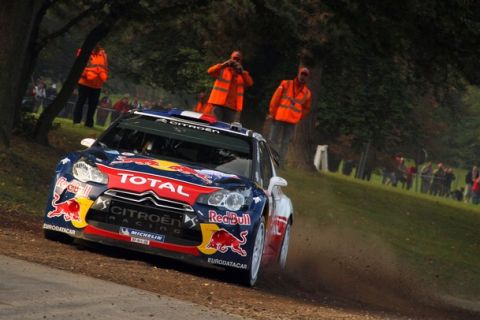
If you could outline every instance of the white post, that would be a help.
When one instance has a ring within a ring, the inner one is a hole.
[[[319,171],[328,171],[328,145],[318,145],[316,151],[314,158],[314,164],[315,168]]]

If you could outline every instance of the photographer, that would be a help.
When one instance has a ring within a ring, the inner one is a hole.
[[[237,113],[242,111],[243,107],[244,89],[253,85],[253,81],[247,70],[243,70],[242,61],[242,56],[240,51],[234,51],[231,55],[230,59],[222,63],[217,64],[209,68],[208,72],[215,80],[208,102],[209,104],[213,105],[213,112],[219,121],[229,122],[230,123],[234,121]]]

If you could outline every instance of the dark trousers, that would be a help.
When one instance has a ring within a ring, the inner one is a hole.
[[[227,123],[231,123],[235,121],[236,111],[227,107],[215,105],[213,112],[218,121],[226,122]]]
[[[94,114],[97,107],[100,95],[101,89],[92,88],[82,85],[78,85],[78,99],[75,108],[73,118],[73,123],[80,123],[82,119],[83,111],[83,106],[88,99],[88,107],[86,119],[85,126],[89,127],[93,127],[94,123]]]
[[[274,148],[279,154],[279,163],[281,168],[285,168],[285,162],[288,150],[288,146],[290,143],[293,137],[295,126],[295,124],[279,121],[274,120],[273,119],[269,138]]]

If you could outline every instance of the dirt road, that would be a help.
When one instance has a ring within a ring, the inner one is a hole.
[[[43,238],[41,226],[42,218],[11,212],[0,212],[0,254],[42,264],[56,268],[142,289],[162,295],[202,305],[208,308],[217,309],[227,313],[258,319],[467,319],[474,319],[477,315],[457,310],[421,306],[401,298],[384,295],[375,298],[380,303],[361,302],[361,299],[348,298],[325,288],[314,288],[307,286],[297,277],[275,271],[270,271],[263,275],[256,288],[245,288],[234,283],[224,272],[189,265],[178,261],[101,246],[67,245],[49,241]],[[354,290],[373,290],[363,284],[355,282],[351,277],[349,285]],[[304,272],[312,272],[311,268],[307,266]]]

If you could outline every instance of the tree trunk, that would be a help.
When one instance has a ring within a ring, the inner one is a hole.
[[[289,166],[300,168],[307,170],[316,170],[313,164],[313,160],[317,144],[319,143],[316,131],[316,122],[318,110],[319,96],[315,93],[319,92],[321,81],[321,77],[323,68],[323,64],[319,63],[312,68],[310,68],[310,77],[308,85],[312,93],[312,100],[310,113],[303,119],[299,123],[296,127],[293,142],[290,144],[287,157]]]
[[[26,1],[2,1],[0,5],[0,39],[2,43],[2,50],[0,50],[0,83],[0,122],[0,135],[3,140],[3,144],[8,148],[10,144],[10,140],[15,116],[15,109],[19,96],[18,91],[21,87],[21,83],[25,71],[22,62],[25,61],[34,30],[36,18],[44,2],[41,0],[30,0]]]
[[[48,9],[52,3],[47,1],[43,3],[41,7],[37,13],[33,22],[32,31],[24,59],[19,68],[20,72],[19,73],[20,78],[18,87],[16,87],[16,95],[14,107],[15,109],[14,126],[19,122],[21,115],[22,100],[27,90],[31,74],[32,76],[39,55],[41,50],[37,45],[37,41],[42,21]]]
[[[41,114],[34,131],[33,137],[35,141],[41,144],[48,145],[48,134],[52,126],[53,121],[64,107],[71,95],[89,59],[90,54],[97,43],[105,37],[111,29],[114,23],[117,19],[116,17],[108,16],[105,20],[94,28],[87,36],[81,48],[81,53],[75,61],[63,85],[61,90],[56,98]]]

